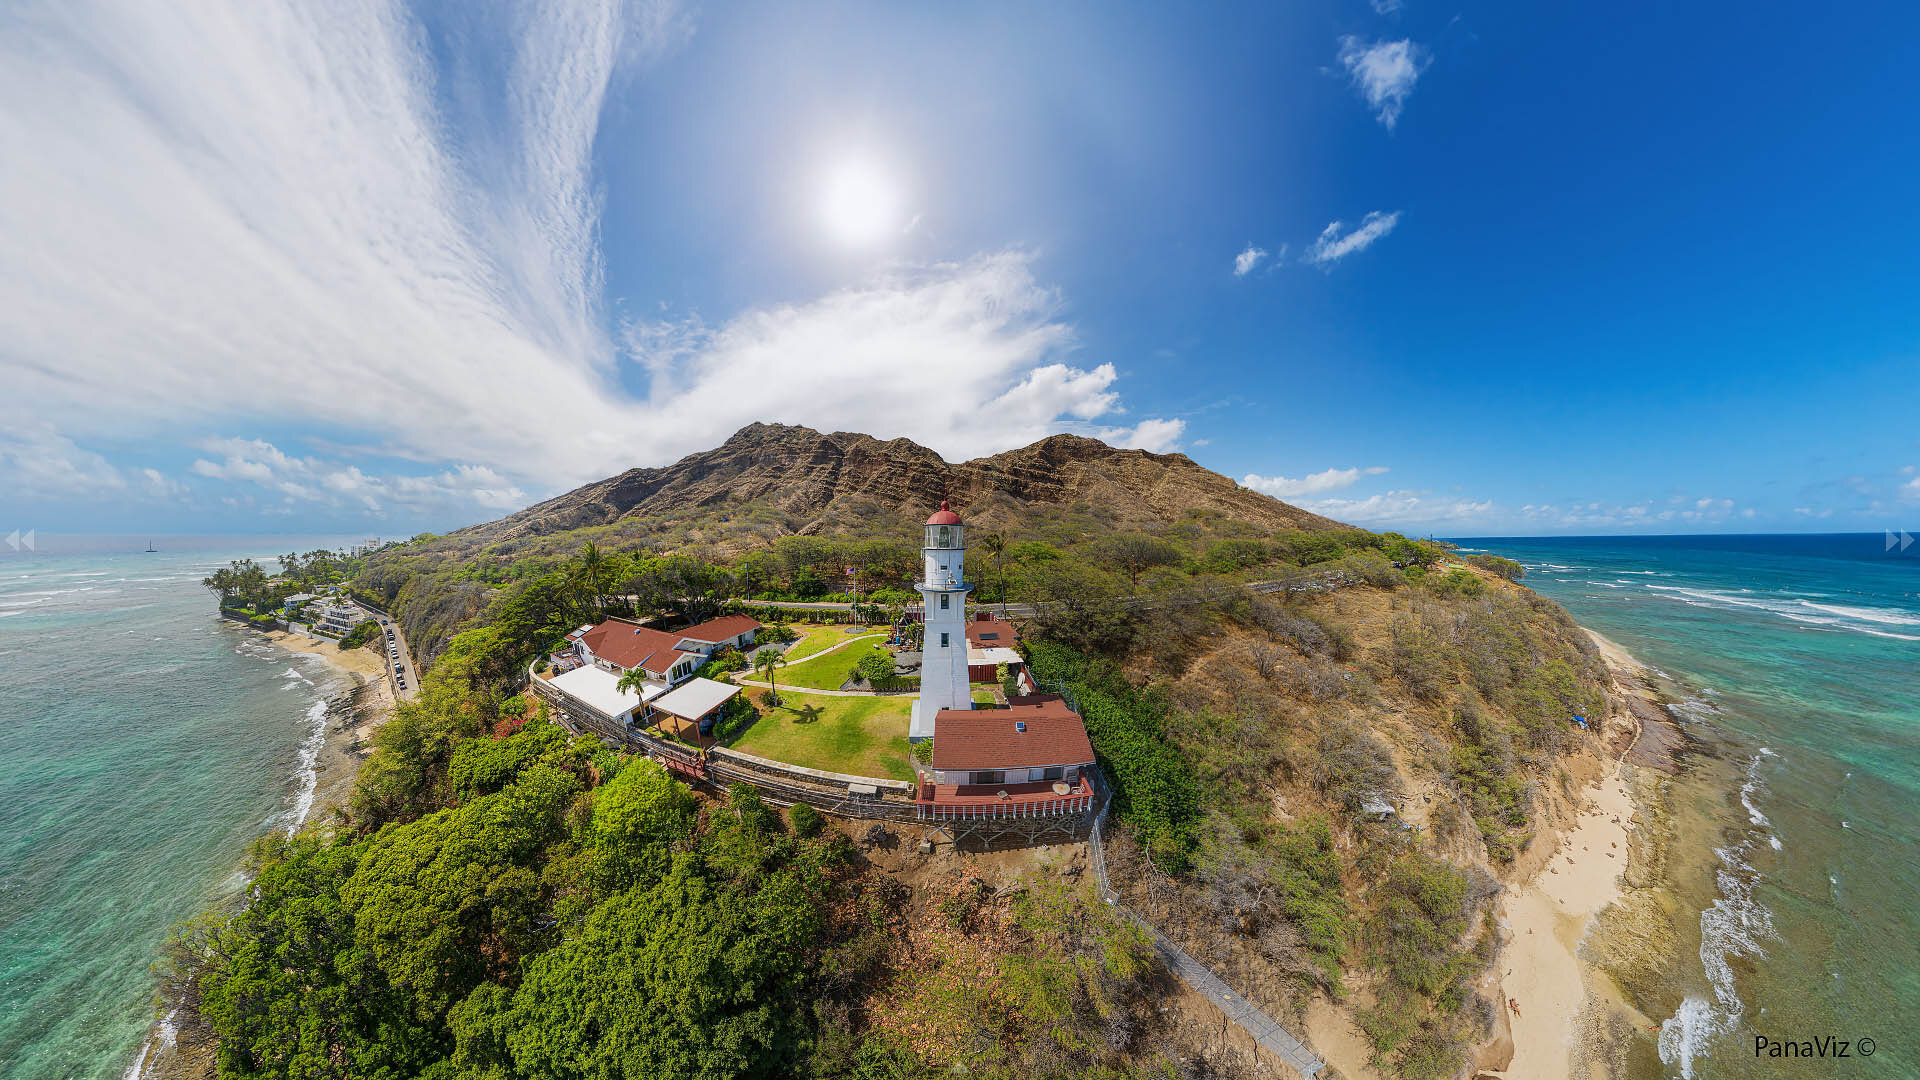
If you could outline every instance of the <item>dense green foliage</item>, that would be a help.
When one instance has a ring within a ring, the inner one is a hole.
[[[442,755],[447,765],[420,785],[452,803],[411,818],[402,810],[371,831],[262,841],[250,903],[204,941],[199,1008],[220,1039],[220,1074],[229,1077],[735,1077],[792,1075],[806,1058],[813,1026],[804,1003],[830,900],[846,873],[848,846],[837,834],[788,836],[750,790],[734,791],[726,808],[701,825],[691,793],[651,761],[617,759],[546,724],[530,725],[505,738],[465,735],[418,709],[410,734],[382,742],[377,756],[409,760],[430,774]],[[438,671],[428,681],[439,705],[470,712],[477,702]],[[424,752],[426,728],[451,744],[449,753]]]
[[[1111,660],[1087,656],[1066,646],[1042,642],[1031,647],[1031,670],[1044,687],[1064,686],[1077,702],[1100,764],[1114,781],[1114,810],[1138,832],[1147,851],[1168,870],[1185,870],[1192,856],[1200,797],[1194,773],[1166,734],[1167,703],[1153,692],[1135,687]]]
[[[376,620],[365,620],[352,628],[339,639],[338,647],[343,650],[359,648],[377,640],[384,639],[380,625]]]

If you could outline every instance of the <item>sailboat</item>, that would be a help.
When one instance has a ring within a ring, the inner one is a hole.
[[[153,553],[157,552],[157,548],[153,544],[150,539],[148,545],[145,551],[148,553]]]

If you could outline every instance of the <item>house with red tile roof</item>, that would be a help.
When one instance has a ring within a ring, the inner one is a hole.
[[[629,620],[612,618],[568,635],[575,655],[581,662],[621,674],[637,669],[645,670],[649,680],[671,687],[691,676],[716,650],[749,646],[762,624],[748,616],[731,614],[677,631],[665,631]]]
[[[921,770],[919,793],[922,817],[942,818],[1023,817],[1084,813],[1092,806],[1095,756],[1083,722],[1060,696],[1045,694],[1013,697],[1007,709],[944,710],[938,715],[930,768]]]

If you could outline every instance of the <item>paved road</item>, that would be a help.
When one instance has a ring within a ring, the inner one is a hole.
[[[361,609],[380,624],[384,642],[386,630],[391,629],[394,633],[394,641],[399,651],[401,668],[405,678],[405,689],[400,689],[396,684],[396,694],[399,700],[412,700],[419,692],[419,677],[403,632],[396,621],[390,617],[362,606]],[[387,657],[386,649],[383,645],[379,650],[383,658],[383,666],[389,679],[394,678],[393,661]]]

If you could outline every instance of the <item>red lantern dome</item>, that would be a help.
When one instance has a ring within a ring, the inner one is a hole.
[[[939,511],[927,519],[925,525],[957,525],[962,524],[962,519],[950,510],[948,501],[942,500]]]

